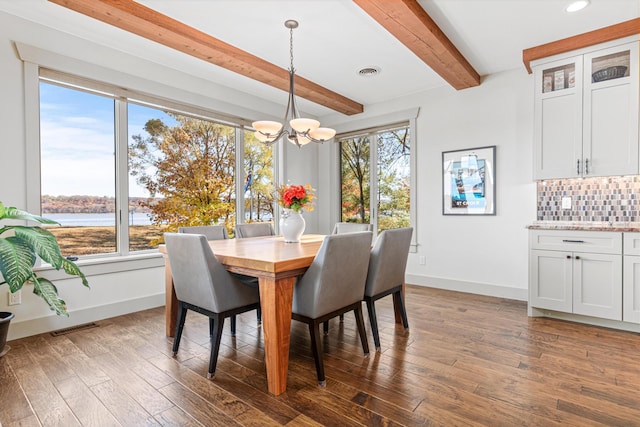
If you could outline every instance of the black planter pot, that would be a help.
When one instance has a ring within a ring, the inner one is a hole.
[[[5,345],[8,333],[9,326],[11,319],[13,319],[14,315],[13,313],[5,312],[0,312],[0,357],[4,356],[8,352],[10,347]]]

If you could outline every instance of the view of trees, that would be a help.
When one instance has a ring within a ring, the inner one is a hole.
[[[376,201],[378,216],[378,230],[410,226],[410,144],[408,126],[379,132],[345,139],[341,141],[341,193],[342,221],[357,222],[370,222],[371,190],[371,140],[375,141],[377,161],[376,168],[377,188]]]
[[[164,225],[166,230],[176,230],[180,226],[224,224],[232,232],[236,219],[235,163],[236,159],[235,144],[236,128],[225,125],[172,113],[167,113],[178,123],[174,126],[168,126],[159,119],[149,119],[143,128],[148,135],[133,135],[129,150],[130,175],[154,197],[148,205],[152,221],[155,225]],[[273,216],[273,167],[271,149],[255,140],[251,132],[245,132],[245,151],[244,156],[245,178],[244,186],[247,221],[270,220]]]

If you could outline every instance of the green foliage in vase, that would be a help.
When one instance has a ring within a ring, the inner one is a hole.
[[[68,316],[65,302],[58,295],[57,289],[51,280],[39,276],[32,270],[38,256],[57,270],[63,269],[67,274],[80,277],[84,286],[88,287],[88,281],[77,265],[63,256],[54,235],[46,229],[39,226],[17,225],[2,225],[0,229],[0,270],[3,280],[0,285],[7,283],[12,294],[21,289],[26,282],[34,286],[33,292],[44,300],[56,314]],[[0,201],[0,220],[17,220],[32,221],[42,224],[56,225],[57,222],[20,210],[14,207],[6,207]]]

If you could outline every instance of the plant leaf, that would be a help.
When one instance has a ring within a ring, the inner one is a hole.
[[[68,314],[65,301],[58,297],[57,289],[51,281],[45,278],[39,277],[35,277],[33,281],[34,287],[34,293],[43,299],[49,306],[51,310],[56,312],[57,315],[64,315],[68,317]]]
[[[35,256],[29,244],[16,236],[0,239],[0,272],[10,287],[11,292],[15,292],[23,287],[21,286],[32,277],[32,268],[35,262]]]
[[[52,265],[57,270],[61,269],[64,258],[61,253],[59,246],[54,235],[47,230],[40,227],[14,226],[13,229],[17,237],[23,240],[46,262]]]
[[[62,266],[66,274],[78,276],[82,279],[83,286],[89,287],[88,281],[85,276],[80,270],[78,266],[73,262],[63,257]]]
[[[44,224],[59,224],[58,222],[20,210],[14,207],[7,207],[1,206],[5,209],[0,210],[0,219],[9,219],[24,220],[35,221]]]

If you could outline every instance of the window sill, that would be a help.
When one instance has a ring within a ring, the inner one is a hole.
[[[128,271],[162,267],[164,266],[164,260],[162,254],[156,251],[141,254],[113,257],[82,259],[75,262],[87,277],[92,276]],[[76,276],[70,276],[62,270],[56,270],[48,264],[33,268],[41,276],[53,280],[69,279]]]

